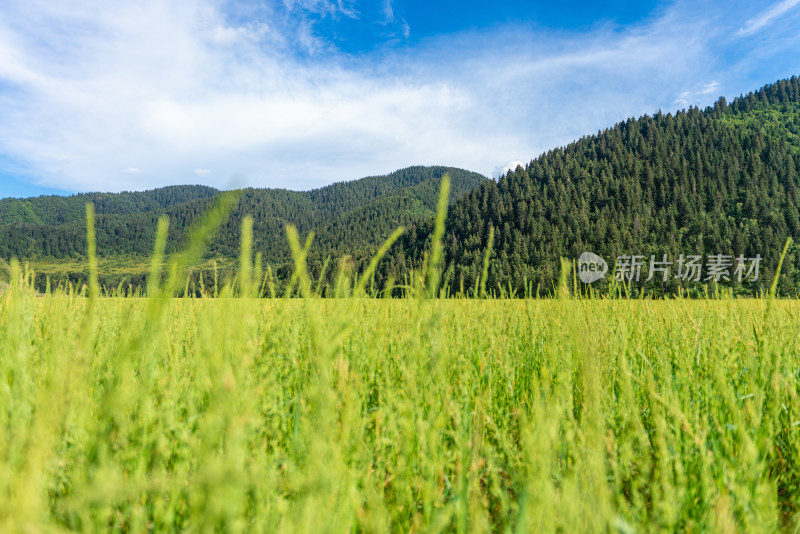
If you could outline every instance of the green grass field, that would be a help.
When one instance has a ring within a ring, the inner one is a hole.
[[[800,433],[800,302],[755,300],[689,301],[535,300],[530,301],[322,299],[96,299],[64,295],[39,296],[14,283],[0,303],[0,532],[98,531],[365,532],[636,532],[667,531],[758,532],[793,531],[797,525]]]

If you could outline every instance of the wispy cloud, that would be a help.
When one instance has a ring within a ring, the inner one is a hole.
[[[491,177],[496,179],[510,171],[516,170],[518,166],[519,167],[525,167],[528,161],[515,160],[507,164],[498,166],[497,166],[491,174]]]
[[[718,92],[720,88],[720,83],[716,81],[703,84],[698,89],[682,91],[674,101],[677,106],[682,109],[708,99],[709,96],[713,97],[720,96]]]
[[[704,85],[701,90],[701,94],[706,95],[715,95],[718,90],[720,86],[719,82],[714,81]]]
[[[383,7],[383,13],[385,17],[385,22],[390,23],[394,21],[394,13],[392,5],[392,0],[384,0]]]
[[[676,3],[648,22],[623,29],[603,26],[578,34],[512,27],[490,32],[469,31],[366,57],[341,54],[308,14],[351,19],[364,16],[357,4],[327,0],[293,0],[239,4],[202,0],[119,0],[101,10],[87,0],[67,4],[40,0],[6,0],[0,33],[0,154],[20,162],[39,183],[74,190],[130,190],[198,181],[225,188],[236,175],[237,184],[302,188],[389,171],[413,164],[446,164],[494,174],[503,163],[528,158],[634,115],[691,104],[708,105],[720,94],[754,88],[740,85],[752,66],[720,60],[722,48],[743,22],[704,5],[698,14],[696,2]],[[387,1],[381,16],[405,24]],[[790,41],[770,53],[786,55]]]
[[[351,0],[282,0],[284,5],[290,11],[298,9],[329,16],[337,16],[341,15],[352,18],[358,18],[359,14],[355,7],[355,1]]]
[[[772,22],[779,17],[800,4],[800,0],[784,0],[777,3],[757,16],[746,21],[743,27],[742,26],[736,34],[741,37],[754,34]]]

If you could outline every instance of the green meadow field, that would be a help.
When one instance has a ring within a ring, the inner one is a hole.
[[[800,303],[793,300],[589,300],[269,299],[121,299],[62,294],[39,295],[14,280],[0,303],[0,532],[186,531],[213,532],[757,532],[794,531],[797,525],[800,433]]]

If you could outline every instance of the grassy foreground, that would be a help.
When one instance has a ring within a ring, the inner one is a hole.
[[[0,532],[116,531],[271,532],[639,532],[650,531],[733,532],[794,531],[800,509],[800,398],[800,304],[796,301],[435,300],[317,299],[119,299],[37,294],[16,282],[0,298]]]

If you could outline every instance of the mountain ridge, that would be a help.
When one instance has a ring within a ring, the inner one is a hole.
[[[561,257],[573,260],[587,250],[612,259],[608,268],[613,272],[615,257],[640,253],[646,258],[666,254],[675,264],[682,254],[764,257],[760,280],[752,284],[734,285],[720,279],[721,286],[752,294],[767,290],[786,238],[800,239],[800,135],[800,81],[795,75],[728,102],[722,97],[712,106],[631,118],[560,148],[547,151],[530,162],[472,190],[454,205],[448,217],[445,261],[455,287],[473,287],[478,280],[491,226],[495,232],[487,286],[498,292],[552,292],[558,281]],[[657,280],[632,285],[635,294],[672,294],[690,290],[699,295],[705,291],[702,284],[685,284],[673,277],[663,284]],[[791,247],[781,275],[781,286],[788,295],[800,291],[800,250]],[[610,276],[591,287],[603,290],[610,288]],[[420,252],[412,253],[419,263]]]
[[[318,238],[309,260],[311,270],[319,267],[327,256],[351,255],[361,262],[370,257],[381,243],[399,226],[413,226],[433,217],[440,182],[443,174],[450,174],[452,183],[451,202],[488,178],[476,173],[445,166],[413,166],[384,175],[337,183],[308,191],[248,188],[240,190],[237,203],[208,248],[204,261],[215,257],[225,264],[238,257],[240,229],[244,215],[254,218],[254,250],[261,253],[265,261],[276,269],[289,265],[291,258],[285,235],[285,225],[294,224],[303,235],[314,230]],[[151,254],[159,215],[166,215],[170,221],[167,253],[182,249],[189,229],[203,217],[221,192],[205,186],[172,186],[143,192],[109,194],[90,193],[65,197],[50,196],[0,201],[0,258],[14,257],[31,262],[35,269],[57,279],[80,280],[85,276],[85,202],[95,204],[98,255],[115,264],[114,271],[123,273],[141,285],[146,269],[141,259]],[[105,282],[115,286],[120,277],[100,270]],[[136,268],[128,269],[114,258],[129,257]]]

